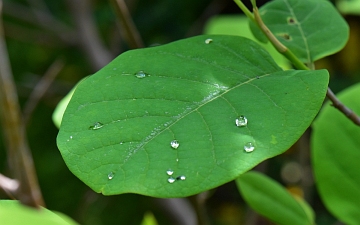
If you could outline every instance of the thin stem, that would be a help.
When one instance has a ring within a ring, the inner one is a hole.
[[[24,115],[24,123],[27,124],[34,110],[38,104],[40,100],[44,95],[48,89],[55,78],[59,73],[64,66],[64,64],[63,60],[59,59],[57,59],[48,69],[45,73],[44,75],[39,82],[38,82],[30,96],[24,107],[23,113]]]
[[[332,102],[332,105],[340,111],[355,124],[359,126],[360,126],[360,117],[357,115],[350,109],[343,104],[335,95],[329,87],[327,91],[327,96],[330,101]]]
[[[25,204],[31,206],[36,207],[40,205],[44,205],[44,203],[39,186],[31,154],[26,137],[24,124],[22,120],[18,99],[10,65],[6,46],[4,36],[2,21],[1,17],[2,13],[2,1],[0,0],[0,79],[0,115],[6,146],[8,153],[8,160],[11,171],[15,179],[19,181],[20,185],[17,194],[20,201]]]
[[[130,47],[134,49],[136,48],[140,48],[144,47],[144,45],[140,35],[131,17],[130,13],[126,4],[124,0],[111,0],[111,2],[119,18],[122,25],[126,32],[127,36],[127,40]]]
[[[244,13],[246,16],[254,22],[256,23],[255,19],[253,15],[247,7],[243,4],[241,0],[234,0],[234,1]]]

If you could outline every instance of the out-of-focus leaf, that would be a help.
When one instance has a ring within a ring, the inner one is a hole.
[[[360,216],[360,176],[359,172],[360,168],[359,160],[360,156],[360,128],[354,124],[335,108],[327,104],[321,112],[319,116],[314,123],[311,141],[312,147],[312,157],[317,187],[320,193],[321,197],[329,211],[339,219],[347,224],[358,224]],[[360,84],[356,84],[340,93],[338,96],[342,103],[351,108],[355,113],[360,114]]]
[[[273,180],[257,172],[252,172],[252,171],[244,174],[237,178],[236,182],[241,193],[246,202],[256,211],[260,214],[281,225],[314,225],[314,218],[309,216],[308,214],[294,197],[284,188],[279,184]]]

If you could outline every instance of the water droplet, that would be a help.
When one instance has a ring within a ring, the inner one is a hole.
[[[143,71],[137,71],[139,72],[135,73],[135,77],[140,78],[144,78],[148,75]]]
[[[70,139],[74,138],[72,137],[74,136],[70,136]]]
[[[171,176],[174,172],[175,171],[169,170],[166,171],[167,175]]]
[[[240,117],[235,120],[236,126],[241,127],[243,127],[247,125],[248,121],[246,117],[242,115]]]
[[[89,129],[96,130],[101,128],[105,125],[100,122],[96,122],[96,123],[93,124],[95,125],[90,126]]]
[[[177,140],[173,140],[173,142],[172,140],[170,144],[172,148],[177,149],[179,146],[179,142]]]
[[[185,180],[186,178],[186,176],[182,175],[183,176],[179,176],[175,179],[180,180]]]
[[[249,142],[245,144],[244,147],[245,152],[249,152],[247,153],[254,151],[255,147],[253,143],[251,142]]]
[[[108,175],[108,179],[110,180],[113,179],[114,175],[113,171],[112,173],[111,171]]]
[[[122,143],[124,142],[120,142],[120,145],[124,144]]]
[[[175,178],[171,177],[166,180],[170,183],[173,183],[177,180]]]
[[[176,161],[178,162],[179,160],[177,157]]]
[[[214,39],[209,39],[211,38],[205,40],[206,45],[207,44],[210,44],[213,40]]]

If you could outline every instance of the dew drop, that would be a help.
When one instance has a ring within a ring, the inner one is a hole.
[[[241,127],[243,127],[247,125],[248,121],[246,117],[242,115],[240,116],[235,120],[236,126]]]
[[[211,38],[205,40],[206,45],[207,44],[210,44],[213,40],[214,39],[209,39]]]
[[[118,143],[121,145],[124,143],[122,142]]]
[[[245,144],[244,147],[245,152],[249,153],[253,151],[254,151],[255,147],[253,143],[251,142],[249,142]]]
[[[175,179],[180,180],[186,180],[186,176],[182,175],[183,176],[179,176]]]
[[[169,170],[166,171],[167,175],[171,176],[174,172],[175,171]]]
[[[173,183],[177,180],[175,178],[171,177],[166,180],[170,183]]]
[[[89,129],[96,130],[101,128],[105,125],[100,122],[96,122],[96,123],[93,124],[95,125],[90,126]]]
[[[70,139],[74,138],[72,137],[74,136],[70,136]]]
[[[178,141],[177,140],[173,140],[173,142],[172,140],[170,144],[172,148],[177,149],[179,146],[180,145]]]
[[[111,171],[108,175],[108,179],[110,180],[113,179],[114,175],[113,171],[112,173]]]
[[[140,78],[144,78],[148,75],[143,71],[137,71],[139,72],[135,73],[135,77]]]

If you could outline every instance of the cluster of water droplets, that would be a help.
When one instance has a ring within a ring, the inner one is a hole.
[[[171,177],[168,177],[167,181],[171,184],[178,180],[182,180],[182,181],[186,180],[186,176],[183,175],[179,176],[178,175],[175,179],[172,175],[174,174],[174,171],[169,169],[169,170],[166,171],[166,174]]]
[[[248,119],[244,116],[243,115],[239,116],[239,117],[235,119],[235,123],[237,127],[246,127],[248,123]],[[255,147],[253,143],[251,142],[247,142],[244,146],[244,151],[248,153],[253,152],[255,149]]]

